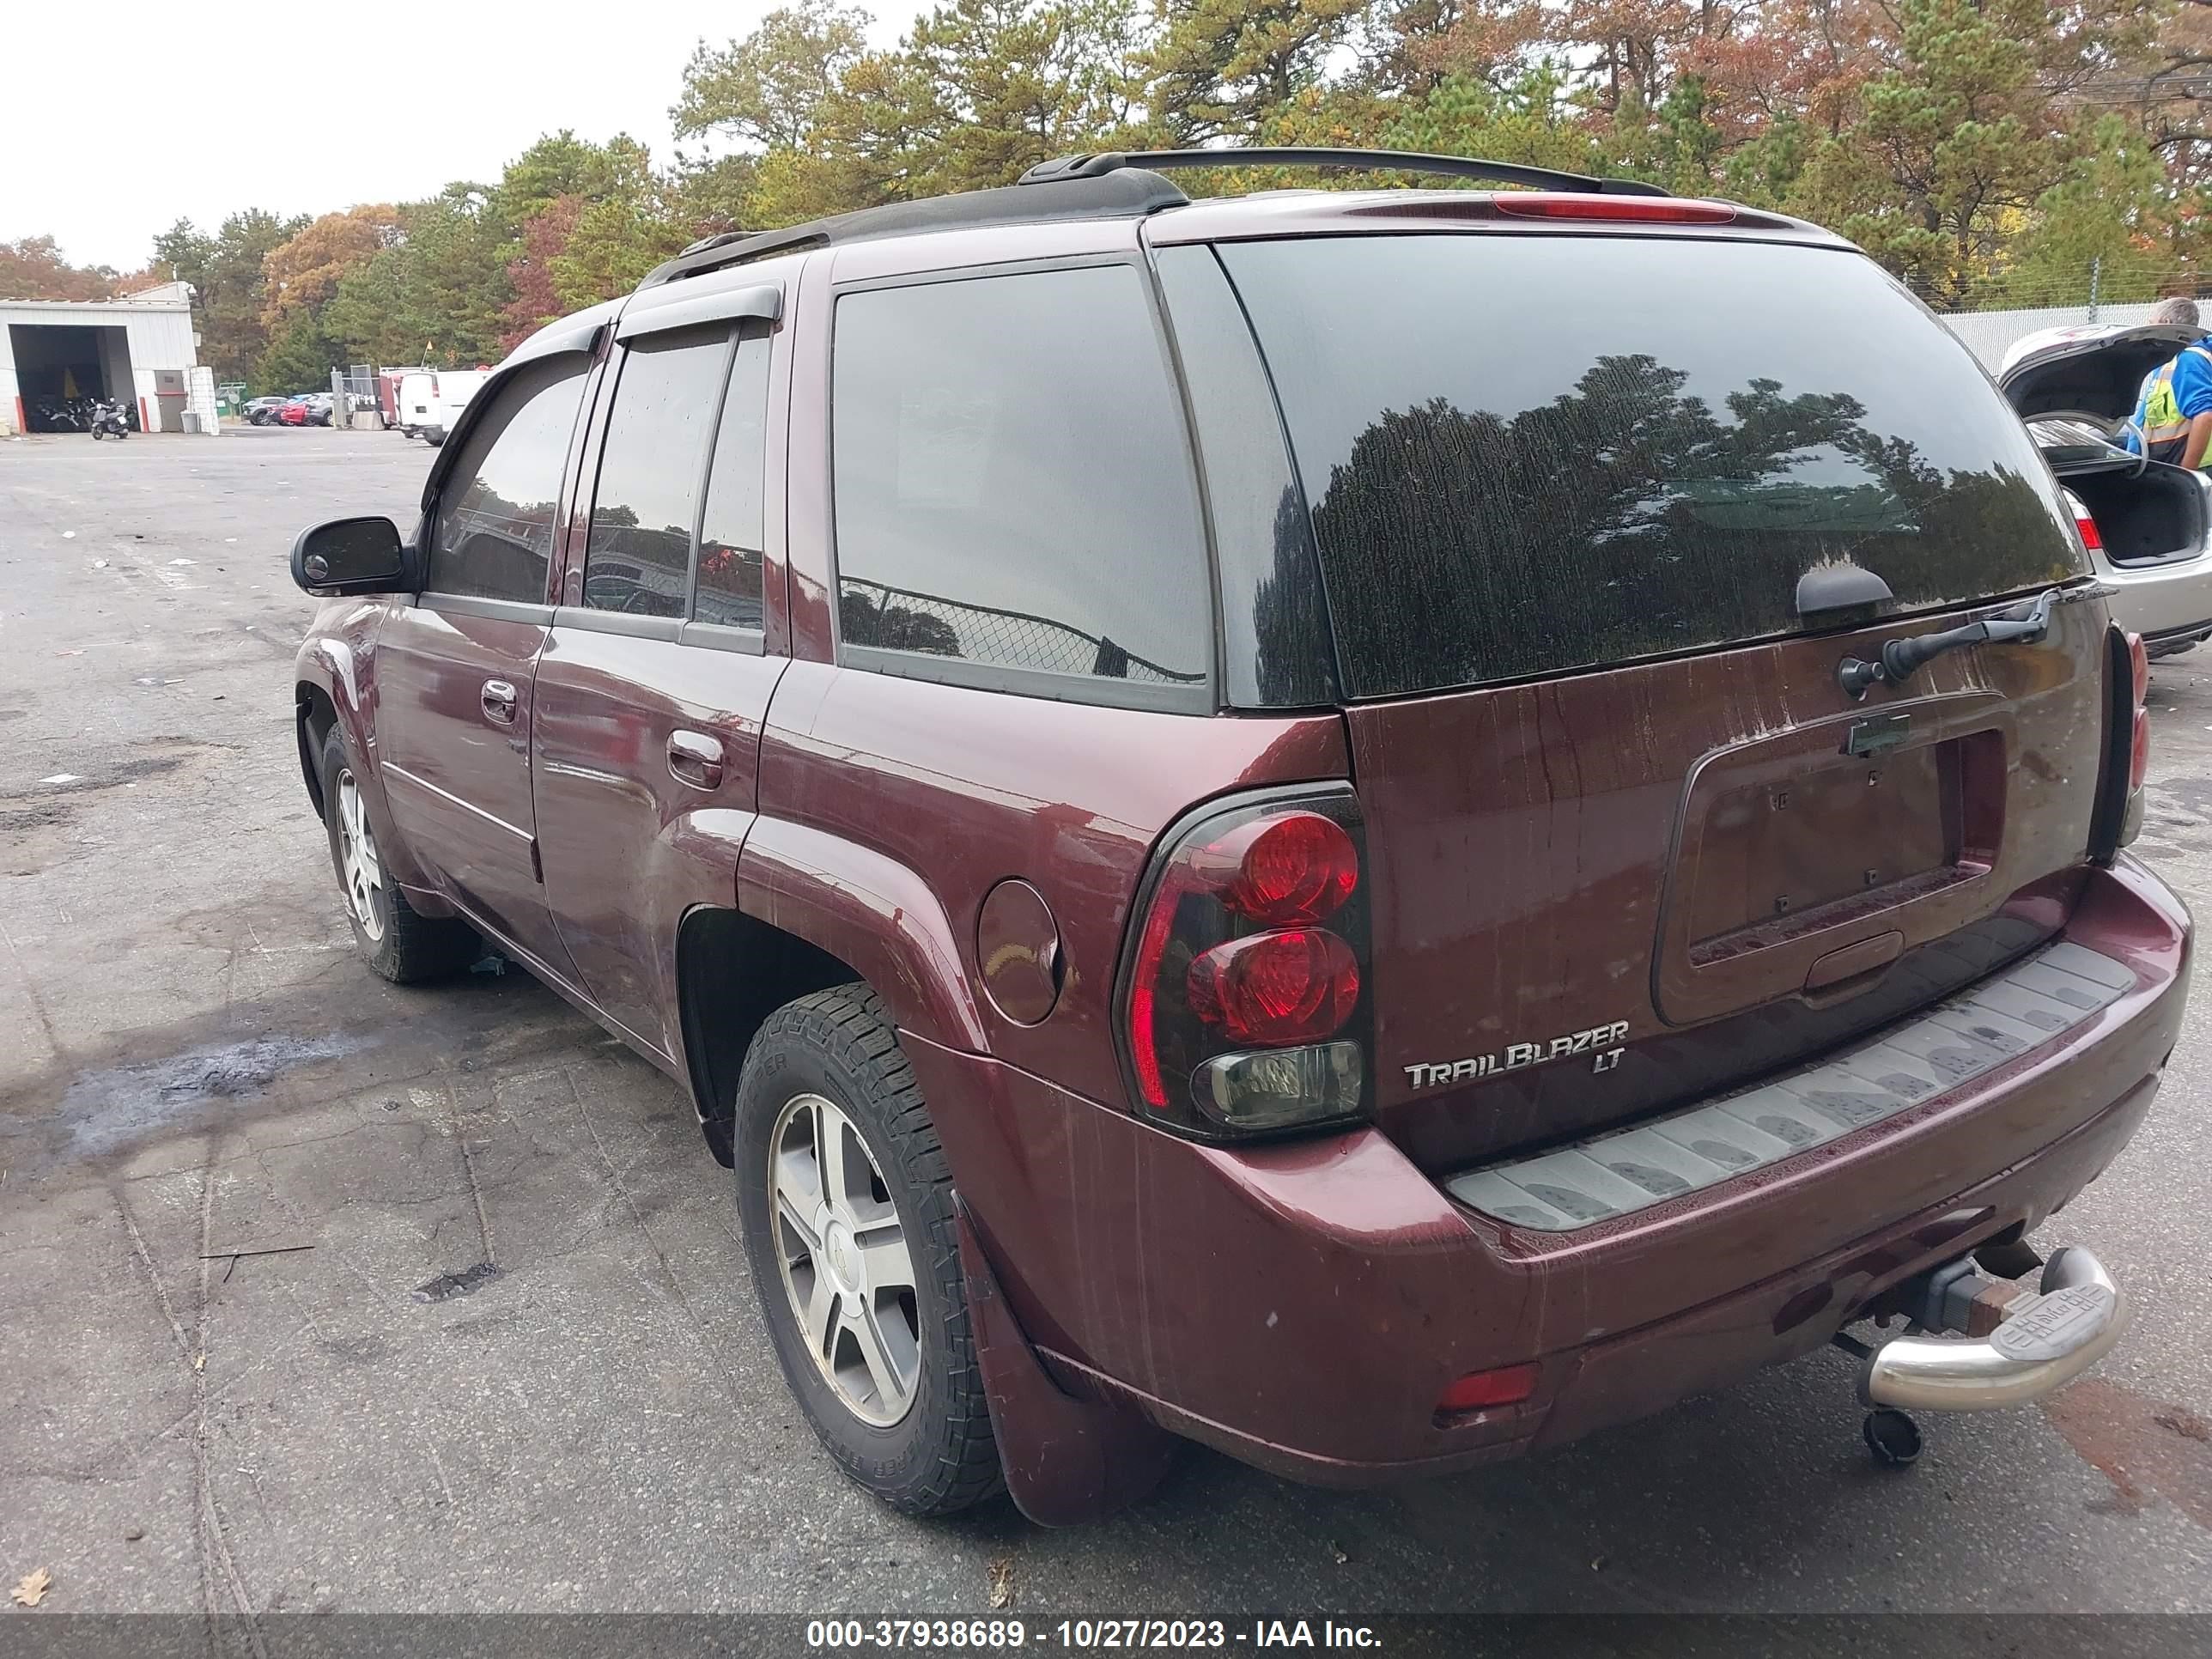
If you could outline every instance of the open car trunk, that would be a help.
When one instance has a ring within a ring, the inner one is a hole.
[[[1998,379],[1999,387],[2021,416],[2044,458],[2093,518],[2107,558],[2118,566],[2158,565],[2194,558],[2204,552],[2209,528],[2205,487],[2200,478],[2170,464],[2148,460],[2124,447],[2144,378],[2203,337],[2199,329],[2174,325],[2069,327],[2030,337],[2015,346]]]
[[[2080,501],[2095,523],[2106,557],[2118,566],[2137,567],[2175,563],[2201,556],[2205,550],[2208,526],[2207,490],[2200,477],[2175,465],[2128,458],[2124,462],[2057,469],[2069,491]]]
[[[1855,253],[1629,233],[1616,237],[1444,234],[1254,242],[1219,249],[1268,360],[1311,515],[1330,608],[1372,876],[1376,1120],[1425,1167],[1439,1170],[1626,1122],[1750,1082],[1919,1008],[2034,945],[2062,924],[2081,883],[2103,749],[2107,625],[2066,511],[2026,433],[1957,341]],[[1960,648],[1856,702],[1838,682],[1843,659],[1986,616],[2055,586],[2063,591],[2041,641]],[[1906,1061],[1930,1092],[1974,1069],[1925,1037]]]

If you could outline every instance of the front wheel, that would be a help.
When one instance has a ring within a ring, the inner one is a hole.
[[[95,441],[99,441],[105,434],[101,428],[95,426],[91,434]]]
[[[481,943],[473,929],[459,920],[427,917],[414,910],[385,870],[374,830],[340,730],[335,724],[324,738],[320,755],[323,806],[332,860],[357,947],[372,970],[394,983],[407,983],[449,975],[468,966],[481,952]]]
[[[787,1381],[822,1443],[850,1478],[895,1508],[920,1516],[949,1516],[996,1492],[1001,1475],[969,1317],[955,1225],[951,1175],[927,1108],[883,1006],[866,985],[851,984],[803,997],[770,1016],[750,1046],[735,1100],[735,1170],[742,1231],[763,1314]]]

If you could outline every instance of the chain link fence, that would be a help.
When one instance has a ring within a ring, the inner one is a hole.
[[[2031,283],[2014,281],[2006,285],[2008,304],[1967,307],[1936,304],[1939,315],[1991,374],[1997,373],[2008,349],[2027,337],[2051,329],[2083,325],[2124,326],[2148,323],[2164,296],[2197,296],[2208,325],[2212,325],[2212,274],[2183,264],[2154,270],[2130,269],[2118,291],[2128,297],[2114,299],[2115,283],[2106,278],[2100,262],[2093,262],[2074,276],[2061,275]]]

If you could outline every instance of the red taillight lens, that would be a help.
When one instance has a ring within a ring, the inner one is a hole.
[[[1211,1136],[1272,1132],[1356,1117],[1365,1099],[1365,1050],[1372,1023],[1363,991],[1370,941],[1358,805],[1347,787],[1312,794],[1222,805],[1185,824],[1163,846],[1141,899],[1120,992],[1132,1091],[1148,1114],[1169,1127]]]
[[[1464,1376],[1447,1387],[1439,1400],[1436,1410],[1439,1416],[1455,1415],[1520,1402],[1533,1395],[1539,1371],[1538,1364],[1531,1362]]]
[[[1500,193],[1492,199],[1495,210],[1507,216],[1560,220],[1601,220],[1620,222],[1709,224],[1729,223],[1736,218],[1736,209],[1724,204],[1668,198],[1530,191]]]
[[[1315,927],[1261,933],[1217,945],[1194,959],[1188,975],[1190,1006],[1203,1022],[1218,1026],[1236,1043],[1272,1046],[1311,1042],[1335,1034],[1357,1005],[1360,979],[1358,965],[1348,945],[1334,933]]]
[[[1190,866],[1197,878],[1216,888],[1230,909],[1261,925],[1274,927],[1322,921],[1338,909],[1352,893],[1358,879],[1358,855],[1352,838],[1342,826],[1318,812],[1298,811],[1254,821],[1237,827],[1193,854]]]
[[[2084,547],[2092,551],[2102,551],[2101,536],[2093,517],[2085,510],[2077,510],[2076,518],[2077,530]]]
[[[2135,707],[2141,709],[2147,702],[2149,669],[2146,643],[2141,635],[2131,633],[2126,635],[2132,679],[2132,698]]]

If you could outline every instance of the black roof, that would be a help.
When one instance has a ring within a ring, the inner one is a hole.
[[[1134,217],[1188,204],[1185,193],[1154,172],[1125,167],[1109,173],[1037,185],[1024,184],[889,204],[759,234],[736,233],[702,241],[647,274],[638,286],[645,288],[801,248],[896,235],[994,224],[1079,219]]]
[[[703,240],[647,274],[638,286],[645,288],[801,248],[896,235],[994,224],[1139,216],[1188,204],[1188,198],[1153,168],[1282,166],[1417,172],[1558,191],[1620,194],[1668,195],[1663,188],[1633,179],[1606,179],[1476,158],[1407,152],[1326,148],[1248,147],[1142,152],[1109,152],[1060,158],[1030,168],[1016,185],[886,204],[758,234],[732,233]]]

